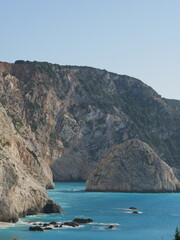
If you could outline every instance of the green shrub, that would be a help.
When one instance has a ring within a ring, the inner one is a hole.
[[[174,236],[174,240],[180,240],[180,231],[178,227],[176,227],[175,235]]]

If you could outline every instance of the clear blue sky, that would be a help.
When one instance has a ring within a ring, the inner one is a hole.
[[[152,87],[160,94],[164,97],[171,98],[180,99],[180,0],[0,0],[0,6],[1,10],[0,19],[0,47],[1,61],[13,62],[18,59],[44,61],[66,65],[72,65],[91,66],[107,70],[121,74],[129,75],[140,79]]]

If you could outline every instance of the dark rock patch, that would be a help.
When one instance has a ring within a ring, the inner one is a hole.
[[[43,227],[49,227],[51,225],[49,223],[45,223],[44,222]]]
[[[137,208],[133,207],[129,207],[129,210],[137,210]]]
[[[111,225],[107,227],[109,228],[107,229],[111,230],[114,230],[116,228],[112,225]]]
[[[60,206],[56,203],[51,200],[48,200],[45,206],[44,207],[42,212],[45,213],[49,214],[52,213],[62,213],[62,210]]]
[[[134,214],[140,214],[140,212],[136,211],[131,212]]]
[[[45,227],[44,230],[52,230],[54,228],[49,227]]]
[[[82,224],[80,223],[84,224],[93,222],[93,220],[91,219],[84,219],[80,218],[76,218],[72,221],[78,223]]]
[[[61,225],[57,225],[59,224],[55,225],[54,224],[54,228],[60,228]]]
[[[59,223],[55,222],[51,222],[48,224],[53,225],[57,225]]]
[[[65,225],[66,226],[75,227],[80,226],[75,222],[63,222],[65,223],[61,224],[61,228],[62,227]]]
[[[41,227],[37,226],[33,227],[29,227],[29,231],[34,231],[43,232],[45,230]]]

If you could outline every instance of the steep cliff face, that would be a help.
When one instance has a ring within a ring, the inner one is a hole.
[[[166,163],[162,161],[154,151],[145,143],[136,139],[132,139],[134,140],[129,140],[121,144],[114,146],[109,152],[99,163],[97,167],[93,170],[88,179],[86,183],[86,190],[91,191],[110,191],[133,192],[171,192],[180,190],[180,183],[175,176],[172,170]]]
[[[152,89],[138,80],[127,76],[110,73],[106,71],[87,67],[80,67],[60,66],[55,64],[18,61],[14,64],[0,63],[0,101],[6,110],[8,115],[11,119],[18,134],[30,144],[35,155],[42,159],[51,166],[55,180],[61,180],[65,181],[76,180],[86,180],[88,175],[97,164],[99,159],[115,145],[129,139],[136,138],[148,143],[158,154],[160,158],[172,166],[179,168],[180,162],[180,150],[179,146],[180,138],[180,114],[173,106],[163,99]]]
[[[37,156],[34,151],[34,148],[31,143],[25,140],[14,128],[11,118],[7,114],[7,113],[0,103],[0,221],[7,221],[16,222],[20,216],[24,216],[30,214],[35,214],[39,212],[44,212],[44,208],[48,203],[49,199],[46,193],[46,188],[53,188],[52,176],[51,172],[47,163],[43,162],[42,159]],[[59,213],[61,210],[59,207]]]

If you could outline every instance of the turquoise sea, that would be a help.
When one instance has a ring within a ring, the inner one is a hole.
[[[85,240],[145,240],[171,240],[173,239],[176,226],[180,225],[180,193],[152,194],[122,193],[97,193],[85,192],[85,183],[56,183],[56,186],[54,190],[49,190],[48,193],[50,197],[61,205],[64,211],[61,215],[57,214],[29,216],[20,220],[17,226],[4,229],[0,229],[0,240],[11,240],[16,237],[19,240]],[[42,232],[32,232],[28,231],[30,224],[27,222],[34,221],[42,222],[59,221],[57,222],[72,221],[75,217],[88,218],[92,218],[94,222],[86,225],[84,224],[77,228],[66,228]],[[130,207],[137,207],[141,214],[133,214],[127,209]],[[112,224],[115,226],[115,230],[108,230],[107,227]]]

